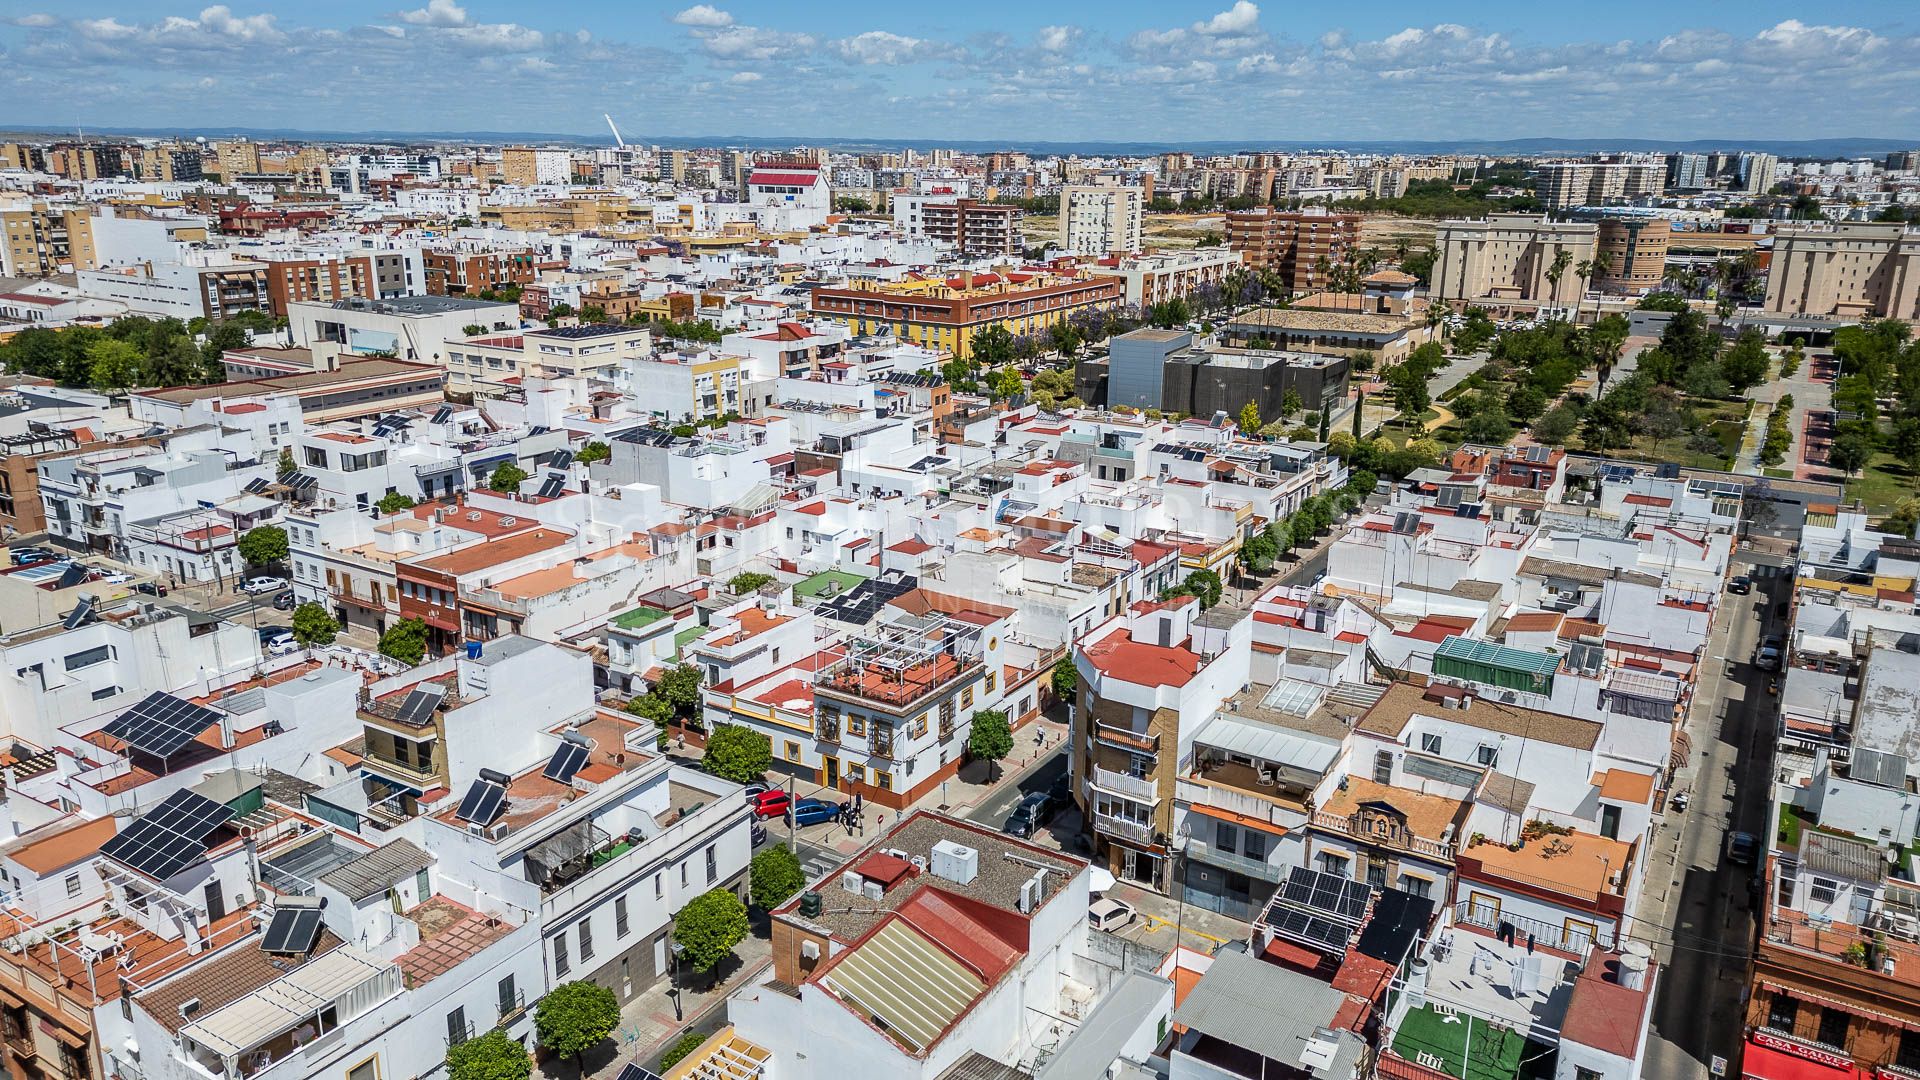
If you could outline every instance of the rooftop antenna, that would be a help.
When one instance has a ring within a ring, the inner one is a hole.
[[[626,145],[610,115],[603,113],[603,117],[611,130],[616,143],[616,148],[621,149],[626,149]]]

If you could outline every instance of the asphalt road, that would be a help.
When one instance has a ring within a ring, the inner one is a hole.
[[[967,820],[996,829],[1001,828],[1020,799],[1029,792],[1044,791],[1067,770],[1068,760],[1065,749],[1068,744],[1064,739],[1044,758],[1022,777],[1017,785],[1008,784],[984,802],[964,815]]]
[[[1675,782],[1692,800],[1684,813],[1668,810],[1649,851],[1648,878],[1631,934],[1654,945],[1663,967],[1658,982],[1645,1075],[1669,1078],[1707,1077],[1714,1055],[1737,1063],[1743,1026],[1743,997],[1757,902],[1755,868],[1732,865],[1724,859],[1726,832],[1744,831],[1770,842],[1765,823],[1776,717],[1774,700],[1767,693],[1768,674],[1748,662],[1762,634],[1781,632],[1772,612],[1788,592],[1785,577],[1757,576],[1750,596],[1728,595],[1707,646],[1707,660],[1686,726],[1694,744],[1693,760]],[[1732,573],[1748,573],[1747,560],[1740,558]]]

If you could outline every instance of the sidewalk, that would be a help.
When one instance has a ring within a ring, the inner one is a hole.
[[[622,1006],[620,1024],[607,1042],[586,1057],[584,1074],[576,1068],[574,1059],[553,1057],[538,1064],[535,1074],[548,1080],[580,1080],[613,1075],[629,1061],[651,1064],[665,1048],[685,1030],[701,1027],[717,1008],[724,1018],[724,1004],[734,991],[754,981],[771,963],[770,939],[751,935],[735,948],[735,960],[727,965],[725,978],[707,989],[701,976],[683,976],[679,994],[682,1020],[676,1020],[673,1000],[668,991],[673,988],[672,980],[663,979]]]

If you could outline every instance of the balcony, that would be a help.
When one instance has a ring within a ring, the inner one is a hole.
[[[1095,765],[1091,781],[1094,787],[1151,805],[1158,803],[1160,796],[1158,788],[1153,778],[1134,776]]]
[[[1154,828],[1149,824],[1103,814],[1096,813],[1093,819],[1094,827],[1096,831],[1144,845],[1154,844]]]
[[[1253,879],[1276,883],[1283,879],[1285,868],[1259,860],[1252,859],[1239,853],[1223,850],[1196,838],[1191,838],[1186,843],[1185,854],[1188,859],[1239,872]]]
[[[1311,824],[1315,827],[1343,834],[1368,845],[1383,846],[1382,838],[1361,829],[1355,819],[1325,811],[1315,811],[1311,816]],[[1407,836],[1402,844],[1383,844],[1402,849],[1421,856],[1451,862],[1455,856],[1456,848],[1453,844],[1415,836]]]
[[[402,761],[390,754],[373,751],[369,748],[363,755],[363,760],[377,771],[415,786],[430,787],[438,782],[439,772],[430,762]]]
[[[1137,732],[1103,723],[1095,722],[1094,734],[1097,739],[1125,750],[1156,755],[1159,751],[1161,739],[1158,733]]]
[[[1308,811],[1305,803],[1266,793],[1241,791],[1208,778],[1193,777],[1179,779],[1175,793],[1178,800],[1191,806],[1200,806],[1224,811],[1284,829],[1296,828],[1305,823]]]

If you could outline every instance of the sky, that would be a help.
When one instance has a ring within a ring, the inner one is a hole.
[[[715,1],[708,3],[420,0],[422,7],[374,0],[240,0],[203,7],[171,1],[0,0],[0,124],[182,128],[214,136],[232,127],[321,130],[601,132],[608,112],[629,140],[710,135],[830,139],[1187,142],[1523,138],[1780,139],[1920,136],[1920,4],[1912,0],[1617,0],[1601,6],[1479,0],[1349,3],[1103,0],[921,4]]]

